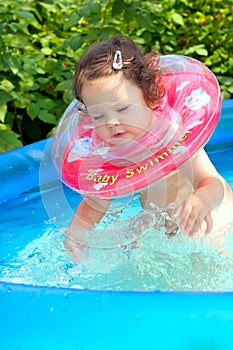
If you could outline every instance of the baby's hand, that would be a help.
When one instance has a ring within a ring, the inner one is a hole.
[[[207,201],[199,195],[193,193],[189,198],[181,202],[178,206],[174,211],[173,216],[174,219],[179,221],[180,226],[189,236],[193,236],[201,227],[204,221],[206,224],[206,229],[205,233],[207,234],[211,232],[213,225],[213,221],[211,216],[211,212]]]
[[[78,235],[76,231],[75,234],[73,231],[69,230],[68,230],[65,232],[67,236],[64,242],[64,245],[66,249],[71,256],[74,261],[76,262],[80,262],[82,258],[83,253],[88,249],[88,245],[84,241],[82,236],[81,238],[79,233]]]

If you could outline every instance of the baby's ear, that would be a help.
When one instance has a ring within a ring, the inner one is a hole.
[[[159,107],[159,103],[157,102],[153,102],[155,103],[148,103],[147,105],[150,109],[154,110]]]

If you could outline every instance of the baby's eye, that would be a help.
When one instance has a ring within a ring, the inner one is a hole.
[[[103,115],[96,115],[98,116],[93,116],[94,121],[95,120],[98,120],[104,117]]]
[[[121,107],[117,109],[117,112],[122,112],[128,109],[129,106],[123,106],[125,107]]]

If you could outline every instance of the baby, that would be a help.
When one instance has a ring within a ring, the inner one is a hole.
[[[75,97],[84,104],[92,120],[97,133],[105,141],[109,144],[115,146],[121,145],[128,140],[136,140],[144,135],[154,122],[154,111],[158,107],[163,96],[164,90],[158,64],[159,60],[158,54],[154,52],[144,56],[140,49],[130,38],[119,35],[107,42],[100,43],[88,50],[78,62],[74,82],[74,89]],[[140,191],[140,200],[143,208],[150,210],[157,206],[163,208],[173,203],[175,208],[168,213],[179,225],[182,230],[189,236],[210,234],[218,229],[219,220],[222,226],[232,220],[233,195],[229,186],[212,164],[205,151],[201,149],[194,157],[179,167],[178,171],[167,176]],[[86,197],[80,203],[66,232],[67,236],[66,245],[76,261],[80,260],[81,254],[79,245],[75,241],[84,243],[85,230],[90,230],[101,220],[111,204],[111,199],[90,198]]]

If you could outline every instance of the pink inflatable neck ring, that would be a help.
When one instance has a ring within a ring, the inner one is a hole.
[[[218,83],[214,75],[207,67],[197,60],[183,56],[174,55],[162,56],[160,64],[165,88],[165,94],[159,107],[154,111],[155,121],[144,136],[140,139],[131,141],[120,147],[112,147],[103,142],[96,133],[91,120],[88,115],[81,119],[77,106],[81,103],[75,99],[65,112],[57,128],[53,142],[53,160],[59,175],[64,183],[84,196],[106,198],[125,195],[136,192],[176,170],[189,159],[195,155],[205,144],[214,130],[220,116],[221,104],[221,96]]]

